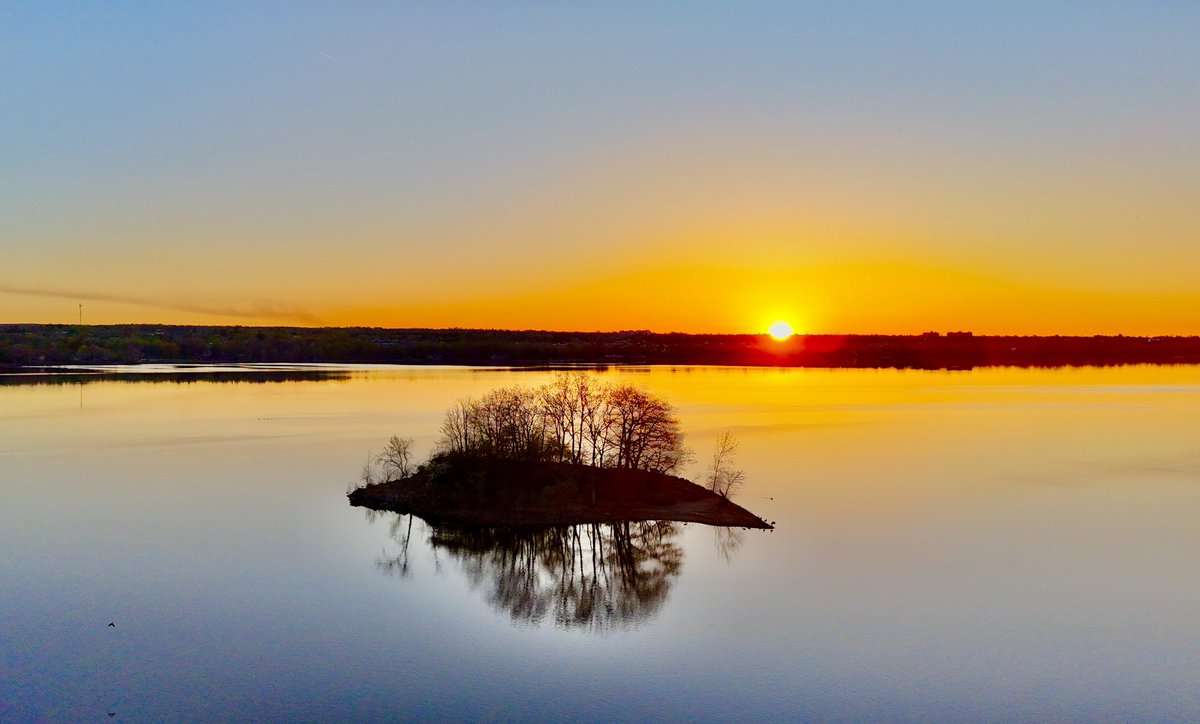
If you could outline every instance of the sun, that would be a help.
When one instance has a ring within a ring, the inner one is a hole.
[[[784,340],[792,336],[794,333],[793,327],[786,321],[779,320],[774,322],[769,326],[768,333],[777,340]]]

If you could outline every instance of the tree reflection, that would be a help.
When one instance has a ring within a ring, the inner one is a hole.
[[[678,544],[679,524],[667,521],[650,521],[571,525],[541,529],[487,528],[426,524],[427,540],[435,556],[441,551],[460,562],[473,588],[482,590],[491,606],[509,613],[514,622],[537,624],[549,619],[559,626],[600,631],[630,627],[658,613],[682,569],[683,551]],[[379,560],[380,569],[404,576],[409,574],[408,549],[412,533],[412,516],[397,516],[390,531],[400,545],[400,554]]]
[[[731,563],[737,552],[744,543],[744,530],[725,526],[713,528],[714,542],[718,557],[727,564]]]
[[[378,567],[386,573],[407,577],[410,571],[408,551],[412,533],[413,521],[413,515],[396,515],[390,524],[390,534],[400,545],[399,553],[394,556],[381,558],[377,563]],[[378,513],[369,510],[368,521],[373,522]]]

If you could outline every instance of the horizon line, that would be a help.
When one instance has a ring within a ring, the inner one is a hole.
[[[0,327],[81,327],[88,328],[121,327],[286,329],[335,330],[371,329],[385,331],[410,332],[492,332],[526,334],[572,334],[595,335],[630,334],[735,337],[772,337],[768,331],[748,332],[714,332],[656,331],[648,329],[590,330],[487,327],[393,327],[372,325],[217,324],[141,322],[86,323],[38,322],[0,322]],[[795,338],[820,337],[962,337],[1087,338],[1103,337],[1148,339],[1200,337],[1200,331],[1188,334],[1104,333],[1075,333],[1059,332],[1046,334],[1015,332],[978,332],[968,329],[928,330],[922,332],[797,332],[779,342]]]

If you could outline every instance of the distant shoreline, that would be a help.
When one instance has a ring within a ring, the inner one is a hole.
[[[601,332],[558,332],[489,330],[137,325],[56,325],[0,324],[0,372],[30,372],[41,366],[70,365],[305,363],[501,366],[610,365],[697,365],[840,368],[961,369],[998,366],[1048,367],[1147,364],[1200,364],[1200,336],[998,336],[960,332],[913,335],[799,335],[779,342],[766,335],[654,333],[643,331]]]

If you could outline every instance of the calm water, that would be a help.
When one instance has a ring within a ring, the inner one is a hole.
[[[725,429],[736,433],[748,482],[737,501],[779,526],[774,532],[720,530],[692,524],[628,530],[576,529],[534,537],[481,539],[347,506],[344,496],[368,453],[393,433],[411,437],[427,453],[443,410],[456,399],[510,383],[543,383],[545,372],[430,368],[383,368],[222,383],[209,376],[73,378],[66,384],[0,384],[0,719],[213,719],[458,718],[489,719],[960,718],[1183,719],[1200,714],[1200,367],[957,372],[628,368],[602,374],[642,383],[677,404],[691,445],[702,460]],[[618,552],[598,590],[581,592],[579,570],[595,571],[594,539]]]

